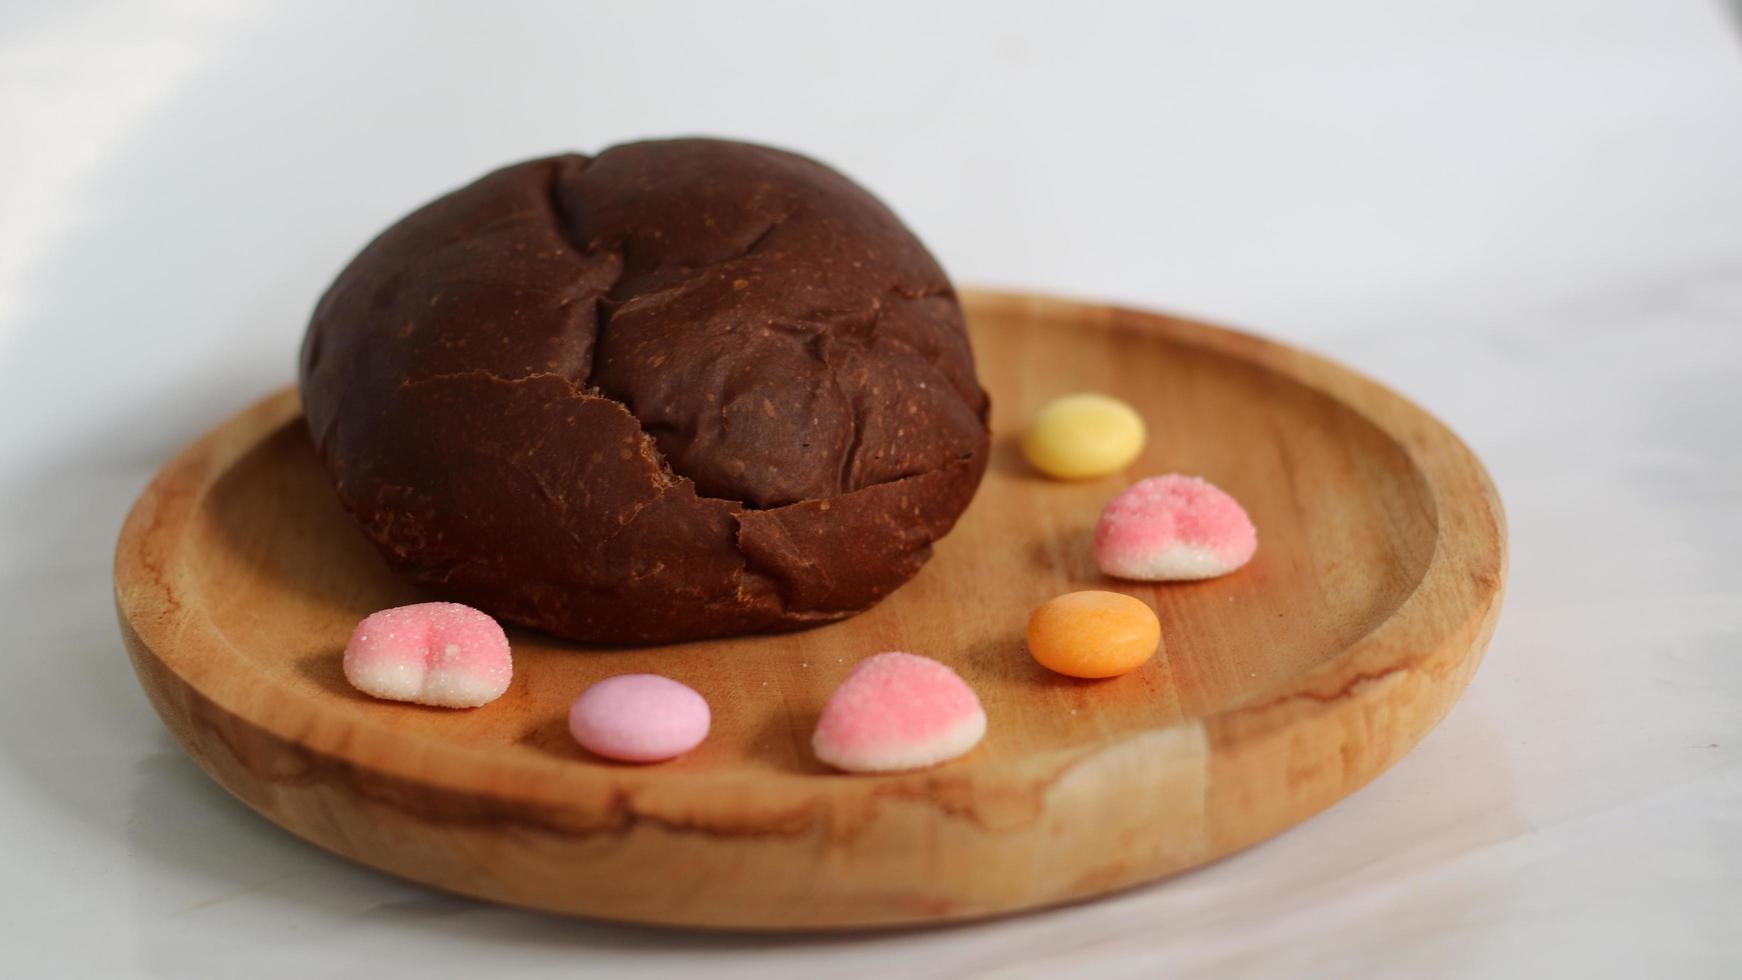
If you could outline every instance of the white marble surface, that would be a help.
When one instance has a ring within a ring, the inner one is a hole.
[[[1742,356],[1742,58],[1723,8],[1692,0],[1090,4],[487,5],[200,5],[77,1],[0,6],[0,688],[0,977],[273,976],[835,976],[1742,976]],[[897,934],[816,938],[677,933],[559,920],[449,898],[357,868],[289,838],[217,790],[179,753],[135,687],[111,619],[109,552],[123,511],[157,465],[197,431],[290,376],[294,347],[315,294],[364,237],[408,207],[494,163],[540,152],[688,130],[790,143],[838,163],[895,203],[962,280],[1112,297],[1233,321],[1328,353],[1384,379],[1450,421],[1488,462],[1507,502],[1514,553],[1507,607],[1487,660],[1460,706],[1413,754],[1367,789],[1283,837],[1198,872],[1106,901],[988,924]]]

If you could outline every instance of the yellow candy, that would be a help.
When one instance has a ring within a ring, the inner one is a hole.
[[[1059,398],[1043,406],[1033,419],[1023,436],[1022,447],[1029,462],[1041,472],[1058,479],[1080,479],[1107,475],[1123,469],[1137,458],[1145,443],[1145,427],[1142,419],[1130,405],[1112,397],[1096,394],[1075,394]]]
[[[1139,667],[1155,654],[1161,643],[1160,625],[1154,612],[1143,602],[1125,594],[1102,591],[1081,591],[1061,595],[1038,607],[1031,616],[1027,628],[1027,642],[1030,652],[1041,665],[1059,673],[1080,678],[1105,678],[1121,675]]]

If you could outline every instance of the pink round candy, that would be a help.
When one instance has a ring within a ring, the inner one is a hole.
[[[705,739],[712,721],[709,706],[703,697],[692,688],[669,678],[652,674],[627,674],[607,678],[588,688],[573,704],[568,717],[571,734],[582,747],[598,755],[619,761],[641,763],[668,760],[693,749]]]
[[[509,643],[500,625],[487,614],[462,604],[431,602],[380,610],[363,619],[354,630],[343,654],[343,671],[348,681],[359,690],[379,698],[446,707],[477,707],[494,700],[505,692],[513,675]]]
[[[1104,573],[1121,578],[1149,581],[1206,579],[1232,572],[1250,561],[1257,547],[1256,530],[1243,508],[1228,494],[1201,478],[1173,474],[1141,480],[1114,498],[1105,508],[1094,534],[1095,562]]]
[[[986,732],[987,718],[975,693],[951,668],[935,660],[903,652],[885,652],[861,661],[828,699],[812,739],[814,753],[822,762],[849,772],[881,772],[923,768],[960,756],[977,744]]]

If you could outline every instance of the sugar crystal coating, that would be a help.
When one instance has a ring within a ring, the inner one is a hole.
[[[1103,511],[1094,536],[1095,563],[1106,574],[1121,578],[1150,581],[1207,579],[1232,572],[1250,561],[1257,547],[1256,530],[1243,508],[1228,494],[1202,478],[1173,474],[1141,480],[1114,498]]]
[[[501,627],[492,617],[468,606],[445,602],[430,602],[385,609],[367,616],[354,630],[343,656],[343,673],[354,687],[375,697],[445,707],[477,707],[496,699],[507,690],[513,673],[509,643]]]
[[[829,698],[813,736],[813,750],[820,760],[841,770],[856,772],[881,772],[925,768],[964,754],[980,741],[986,730],[987,718],[974,691],[949,667],[932,659],[903,652],[884,652],[860,662]]]

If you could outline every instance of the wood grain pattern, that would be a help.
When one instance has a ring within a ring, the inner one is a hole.
[[[302,429],[294,392],[276,394],[230,420],[171,461],[135,505],[118,542],[115,583],[123,636],[141,682],[169,729],[216,780],[265,816],[318,845],[389,872],[488,900],[619,920],[741,928],[853,927],[970,918],[1072,900],[1145,882],[1248,846],[1322,810],[1391,765],[1445,714],[1472,674],[1495,623],[1505,572],[1505,529],[1498,497],[1478,461],[1445,427],[1392,392],[1324,360],[1243,334],[1169,317],[1034,297],[979,293],[966,297],[983,378],[994,398],[995,451],[987,481],[963,520],[919,577],[867,615],[804,633],[647,649],[582,648],[515,630],[516,679],[500,702],[466,713],[372,701],[347,687],[338,661],[350,629],[366,612],[421,597],[391,575],[337,506]],[[917,651],[952,663],[980,693],[991,721],[987,740],[969,756],[928,772],[880,777],[833,775],[809,757],[808,738],[822,701],[858,658],[890,648]],[[1205,475],[1243,501],[1260,529],[1259,555],[1242,572],[1210,582],[1156,586],[1106,581],[1094,569],[1086,540],[1102,504],[1130,478],[1175,470]],[[653,768],[617,766],[586,756],[566,735],[566,705],[594,679],[636,669],[662,672],[703,691],[716,713],[712,737],[690,756]],[[1081,682],[1045,673],[1023,651],[1022,630],[1031,607],[1063,590],[1117,588],[1153,604],[1163,621],[1164,653],[1120,679]],[[1065,485],[1035,477],[1022,466],[1012,436],[1039,402],[1073,390],[1106,390],[1136,403],[1152,427],[1144,457],[1123,477]]]

